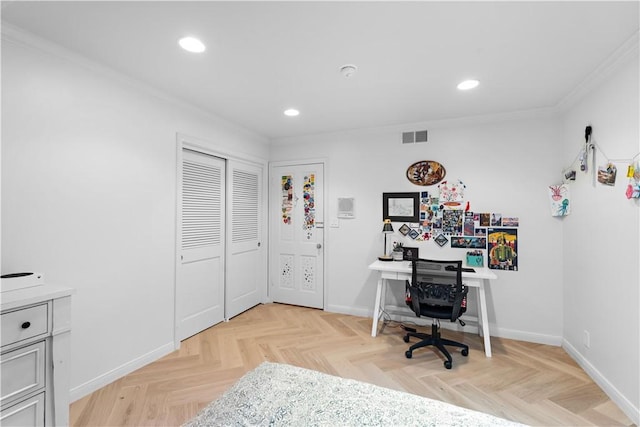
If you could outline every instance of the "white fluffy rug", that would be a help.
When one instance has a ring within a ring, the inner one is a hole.
[[[244,376],[218,399],[209,404],[184,427],[219,426],[364,426],[511,426],[522,425],[499,418],[446,403],[353,380],[341,378],[310,370],[283,364],[265,362]]]

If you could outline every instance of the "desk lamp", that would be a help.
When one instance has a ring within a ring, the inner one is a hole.
[[[384,254],[383,256],[379,256],[378,259],[382,261],[391,261],[393,260],[392,256],[388,255],[387,252],[387,235],[394,232],[391,222],[389,219],[385,219],[384,222],[382,231],[384,235]]]

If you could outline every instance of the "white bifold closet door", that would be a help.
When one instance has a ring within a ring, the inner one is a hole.
[[[262,228],[262,169],[254,165],[233,160],[228,160],[227,164],[228,168],[228,231],[227,270],[225,300],[225,317],[228,319],[260,303],[266,293],[266,262],[261,242]]]
[[[183,149],[181,181],[182,196],[179,222],[181,230],[178,244],[179,260],[177,264],[176,303],[176,332],[178,340],[182,340],[224,320],[225,252],[225,160],[187,149]]]

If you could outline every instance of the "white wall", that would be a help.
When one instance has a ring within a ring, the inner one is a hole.
[[[564,262],[564,346],[635,422],[639,424],[640,392],[639,352],[640,344],[640,322],[638,311],[640,304],[639,278],[640,250],[640,202],[625,198],[627,162],[616,161],[618,176],[614,187],[597,184],[593,186],[592,175],[578,172],[577,180],[571,185],[572,213],[563,220]],[[606,163],[606,159],[629,159],[640,152],[638,62],[636,58],[619,71],[570,110],[563,119],[563,160],[568,167],[584,144],[584,130],[587,125],[593,126],[593,140],[601,149],[597,154],[596,167]],[[583,339],[586,330],[590,336],[590,347],[585,347]]]
[[[113,76],[79,60],[66,60],[3,38],[2,53],[2,272],[36,271],[45,273],[47,283],[65,285],[76,289],[72,304],[72,346],[71,375],[72,399],[78,398],[129,371],[173,350],[176,181],[176,133],[181,132],[210,142],[214,149],[237,154],[251,153],[251,157],[268,158],[268,146],[264,139],[217,119],[168,101]]]
[[[275,141],[271,151],[272,161],[326,157],[328,162],[326,199],[329,219],[337,215],[337,196],[355,196],[356,218],[351,220],[340,219],[340,228],[326,228],[326,251],[328,299],[325,303],[326,310],[368,316],[372,315],[377,276],[366,267],[383,252],[382,219],[382,193],[430,190],[410,183],[405,176],[407,167],[418,160],[434,160],[443,164],[447,171],[446,179],[460,179],[467,185],[466,194],[473,212],[496,212],[520,218],[518,272],[497,271],[498,278],[488,291],[489,318],[493,335],[559,345],[562,337],[562,256],[561,221],[550,216],[546,186],[557,182],[561,174],[560,146],[561,130],[559,120],[547,117],[505,121],[489,124],[464,125],[453,123],[436,127],[424,123],[398,128],[373,129]],[[440,248],[432,241],[419,243],[421,257],[464,257],[465,249]],[[416,130],[429,128],[429,143],[406,146],[399,143],[401,130]],[[398,285],[395,297],[400,302],[405,287]],[[391,240],[402,239],[399,232]],[[407,243],[416,243],[407,238],[402,238]],[[393,226],[398,231],[399,223]]]

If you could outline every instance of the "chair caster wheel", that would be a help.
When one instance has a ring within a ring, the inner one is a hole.
[[[448,361],[446,361],[445,360],[444,365],[446,369],[451,369],[452,367],[452,363]]]
[[[408,335],[405,335],[403,338],[404,342],[407,343],[409,342],[410,338]]]
[[[468,356],[469,351],[467,350],[469,349],[463,349],[461,352],[462,356],[466,356],[464,357]]]
[[[412,351],[409,350],[405,352],[405,354],[406,358],[411,359],[412,357]]]

